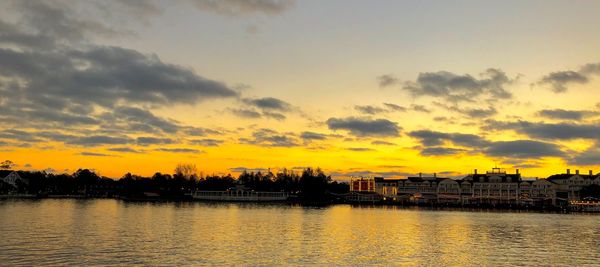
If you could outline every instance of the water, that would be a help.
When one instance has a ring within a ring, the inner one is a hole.
[[[340,205],[323,208],[307,208],[295,206],[223,203],[131,203],[108,199],[104,200],[46,200],[0,201],[0,266],[27,265],[254,265],[270,266],[278,265],[437,265],[485,266],[562,265],[600,265],[600,215],[491,212],[433,211],[387,207],[356,207]]]

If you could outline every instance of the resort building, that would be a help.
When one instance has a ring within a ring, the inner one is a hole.
[[[499,204],[520,204],[520,196],[519,187],[522,181],[518,168],[514,174],[509,174],[504,170],[500,168],[493,168],[492,170],[481,174],[477,173],[477,169],[474,170],[474,173],[466,176],[462,180],[471,183],[472,191],[471,196],[464,199],[469,203],[474,202],[484,204],[490,204],[494,205]]]
[[[350,180],[350,191],[353,192],[375,192],[375,179],[373,178],[357,177],[359,178],[352,177]]]
[[[364,179],[352,181],[351,190],[355,191],[359,189],[363,192],[374,192],[384,199],[403,203],[424,204],[473,205],[495,205],[547,207],[552,206],[564,206],[573,201],[581,201],[581,190],[592,185],[600,185],[600,175],[594,175],[591,169],[588,174],[581,174],[577,170],[573,175],[568,169],[566,174],[557,174],[544,179],[523,180],[518,169],[513,173],[507,173],[503,168],[495,168],[484,173],[478,173],[476,169],[470,174],[461,179],[440,178],[435,174],[428,176],[422,175],[400,179],[385,179],[381,177],[373,178],[375,191],[370,191],[370,181]]]
[[[580,174],[579,170],[576,170],[574,174],[571,173],[570,169],[567,169],[565,174],[556,174],[551,176],[546,179],[553,183],[556,193],[556,198],[560,201],[565,201],[580,200],[580,192],[584,186],[588,186],[593,184],[600,185],[599,175],[594,175],[592,170],[589,170],[588,174]]]

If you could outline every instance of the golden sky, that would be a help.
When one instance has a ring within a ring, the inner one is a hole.
[[[536,1],[347,1],[239,0],[133,1],[7,1],[0,4],[0,160],[13,160],[19,169],[70,173],[80,168],[91,168],[105,176],[118,178],[127,172],[148,176],[158,171],[170,174],[178,163],[195,163],[204,174],[236,174],[243,170],[320,167],[338,179],[353,175],[375,175],[401,177],[421,172],[453,177],[497,165],[512,171],[518,167],[526,177],[545,177],[568,168],[597,171],[600,160],[600,81],[598,2]]]

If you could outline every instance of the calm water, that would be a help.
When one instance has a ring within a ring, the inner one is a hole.
[[[364,208],[340,205],[323,208],[308,208],[280,205],[182,203],[130,203],[114,200],[29,200],[25,201],[0,201],[0,265],[250,265],[438,265],[498,266],[502,265],[600,265],[600,216],[552,214],[446,211],[431,211],[385,207]]]

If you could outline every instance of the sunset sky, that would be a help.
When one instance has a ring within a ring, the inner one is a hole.
[[[600,1],[294,1],[290,0],[72,1],[4,1],[0,2],[0,160],[13,160],[19,169],[71,173],[80,168],[91,168],[105,176],[117,178],[128,172],[146,176],[158,172],[172,173],[177,163],[193,163],[205,174],[236,174],[243,170],[320,167],[339,180],[355,174],[400,177],[421,172],[456,177],[478,169],[483,171],[497,165],[511,171],[518,167],[525,177],[542,177],[572,169],[600,171]]]

